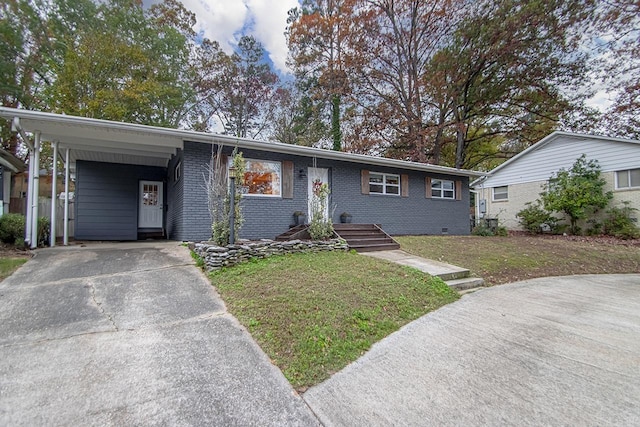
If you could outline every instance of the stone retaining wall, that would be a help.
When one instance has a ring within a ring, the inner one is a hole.
[[[342,239],[335,239],[324,241],[304,241],[300,240],[282,241],[274,241],[265,239],[258,241],[239,241],[236,245],[218,246],[211,242],[189,243],[189,248],[202,258],[208,271],[215,271],[227,266],[231,266],[246,262],[253,258],[260,259],[269,257],[275,255],[282,255],[292,253],[314,252],[325,251],[344,251],[348,250],[348,244]]]

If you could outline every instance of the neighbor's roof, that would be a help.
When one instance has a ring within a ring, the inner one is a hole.
[[[32,132],[40,131],[42,140],[54,142],[58,140],[60,148],[70,148],[71,160],[89,160],[125,163],[130,162],[160,166],[165,166],[177,149],[183,149],[185,141],[227,145],[240,148],[343,161],[379,166],[471,177],[484,176],[483,172],[363,155],[269,141],[262,141],[210,133],[150,126],[34,111],[0,107],[0,116],[10,120],[18,119],[20,125],[25,131]]]
[[[9,170],[15,173],[25,171],[27,168],[25,163],[20,159],[11,153],[1,148],[0,149],[0,166]]]
[[[590,134],[577,133],[560,131],[555,131],[539,141],[516,155],[498,166],[470,184],[471,188],[481,183],[486,179],[493,176],[505,168],[519,160],[521,158],[534,151],[540,150],[550,143],[563,137],[580,138],[586,138],[590,140],[599,140],[605,142],[618,142],[634,144],[640,144],[640,141],[636,140],[621,138],[603,136]]]

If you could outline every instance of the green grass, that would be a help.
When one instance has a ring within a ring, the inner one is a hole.
[[[490,284],[498,284],[539,277],[579,274],[626,273],[640,273],[640,247],[626,244],[621,241],[555,236],[537,236],[515,235],[507,237],[452,236],[404,236],[396,238],[403,249],[413,254],[449,263],[470,269],[472,274],[483,278]]]
[[[2,280],[10,275],[22,265],[27,262],[28,259],[24,258],[0,258],[0,280]]]
[[[282,256],[251,262],[211,274],[212,284],[217,288],[229,310],[251,333],[258,343],[296,388],[302,389],[320,382],[359,357],[376,342],[407,323],[458,298],[458,294],[439,279],[430,277],[418,271],[354,253],[326,252]]]

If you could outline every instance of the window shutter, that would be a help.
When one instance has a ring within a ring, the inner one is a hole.
[[[221,153],[216,156],[215,165],[216,168],[219,167],[221,168],[221,172],[219,176],[221,181],[219,184],[223,185],[226,189],[226,184],[228,181],[228,156]]]
[[[367,195],[369,194],[369,172],[370,171],[362,169],[364,170],[361,170],[361,193]]]
[[[458,180],[456,181],[455,182],[455,199],[458,200],[462,200],[462,181]]]
[[[426,198],[430,198],[432,197],[431,186],[431,177],[427,176],[425,179],[425,188],[426,186],[425,192],[425,196]]]
[[[292,161],[282,161],[282,198],[287,199],[292,199],[293,195],[294,165]]]
[[[409,175],[407,174],[402,174],[401,177],[401,196],[404,197],[408,197],[409,195]]]

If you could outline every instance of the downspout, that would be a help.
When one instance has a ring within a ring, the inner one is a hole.
[[[70,168],[69,164],[70,156],[70,149],[66,147],[65,152],[65,162],[64,160],[65,168],[65,189],[64,212],[63,237],[63,243],[65,246],[68,245],[68,233],[69,211],[69,190]]]
[[[50,232],[50,246],[53,247],[55,246],[56,238],[56,224],[57,220],[56,216],[57,212],[57,170],[58,150],[59,142],[55,141],[53,144],[53,155],[52,188],[51,209]]]
[[[21,126],[19,117],[14,117],[12,124],[12,131],[19,133],[27,147],[29,152],[29,166],[28,179],[27,202],[26,210],[25,233],[25,243],[31,248],[32,228],[32,216],[33,196],[34,170],[33,166],[35,162],[34,159],[34,154],[35,150],[33,145],[27,136],[25,131]]]
[[[474,206],[475,210],[475,214],[474,225],[477,226],[479,222],[479,192],[476,190],[470,190],[471,193],[475,194]]]
[[[30,245],[31,249],[37,248],[38,242],[38,219],[39,185],[39,175],[40,153],[41,134],[40,131],[36,131],[34,135],[33,168],[33,177],[31,178],[33,182],[32,210],[31,221],[31,238]]]

